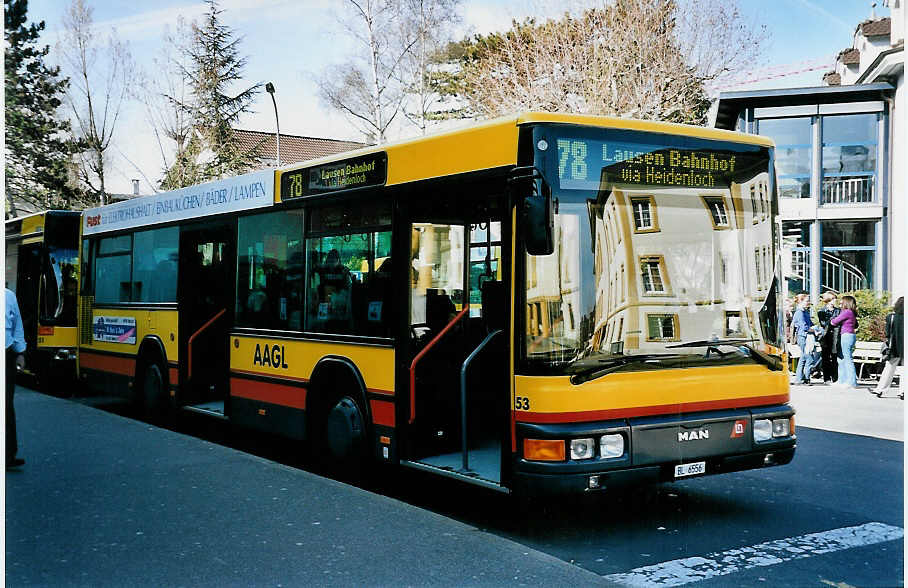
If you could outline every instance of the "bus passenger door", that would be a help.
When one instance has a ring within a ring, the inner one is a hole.
[[[482,220],[463,218],[463,224],[425,221],[410,223],[409,312],[411,361],[415,360],[415,383],[406,454],[405,465],[457,477],[492,488],[501,489],[502,447],[506,432],[508,398],[506,348],[508,339],[505,326],[509,313],[500,306],[505,294],[500,265],[500,223],[487,217]],[[461,374],[465,361],[475,352],[466,372],[466,387],[462,389]]]
[[[194,225],[182,229],[180,237],[178,298],[179,302],[179,315],[181,394],[180,405],[211,405],[211,411],[223,414],[228,385],[229,359],[228,336],[234,314],[235,223],[210,224]]]

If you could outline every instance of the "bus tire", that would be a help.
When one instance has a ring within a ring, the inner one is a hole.
[[[328,412],[325,427],[325,445],[333,462],[341,464],[359,460],[365,445],[365,427],[363,415],[356,401],[349,396],[342,396],[332,407]]]
[[[159,420],[165,417],[169,403],[166,393],[166,384],[162,369],[157,362],[149,362],[144,368],[141,381],[141,394],[142,408],[145,416],[151,420]]]

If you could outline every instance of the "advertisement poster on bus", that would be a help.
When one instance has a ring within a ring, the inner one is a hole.
[[[134,317],[102,316],[96,316],[93,321],[92,330],[94,340],[100,342],[106,342],[128,344],[136,344],[136,321]]]
[[[83,234],[88,235],[143,226],[271,206],[274,201],[274,170],[264,170],[234,177],[147,196],[135,198],[86,210],[83,215]]]

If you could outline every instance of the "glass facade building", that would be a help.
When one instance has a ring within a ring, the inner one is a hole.
[[[889,263],[888,237],[893,225],[887,213],[891,196],[889,192],[889,104],[894,88],[886,83],[864,85],[721,93],[714,126],[771,137],[776,142],[776,162],[783,247],[780,262],[789,295],[807,291],[814,300],[824,291],[843,292],[861,289],[885,290],[891,288],[886,269]]]

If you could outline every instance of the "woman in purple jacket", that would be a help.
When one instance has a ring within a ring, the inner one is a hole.
[[[838,384],[851,388],[857,388],[857,381],[853,358],[853,353],[856,341],[857,317],[856,318],[857,305],[854,297],[846,295],[841,297],[840,305],[841,309],[840,314],[831,320],[830,325],[841,327],[840,344],[840,349],[838,353]]]

